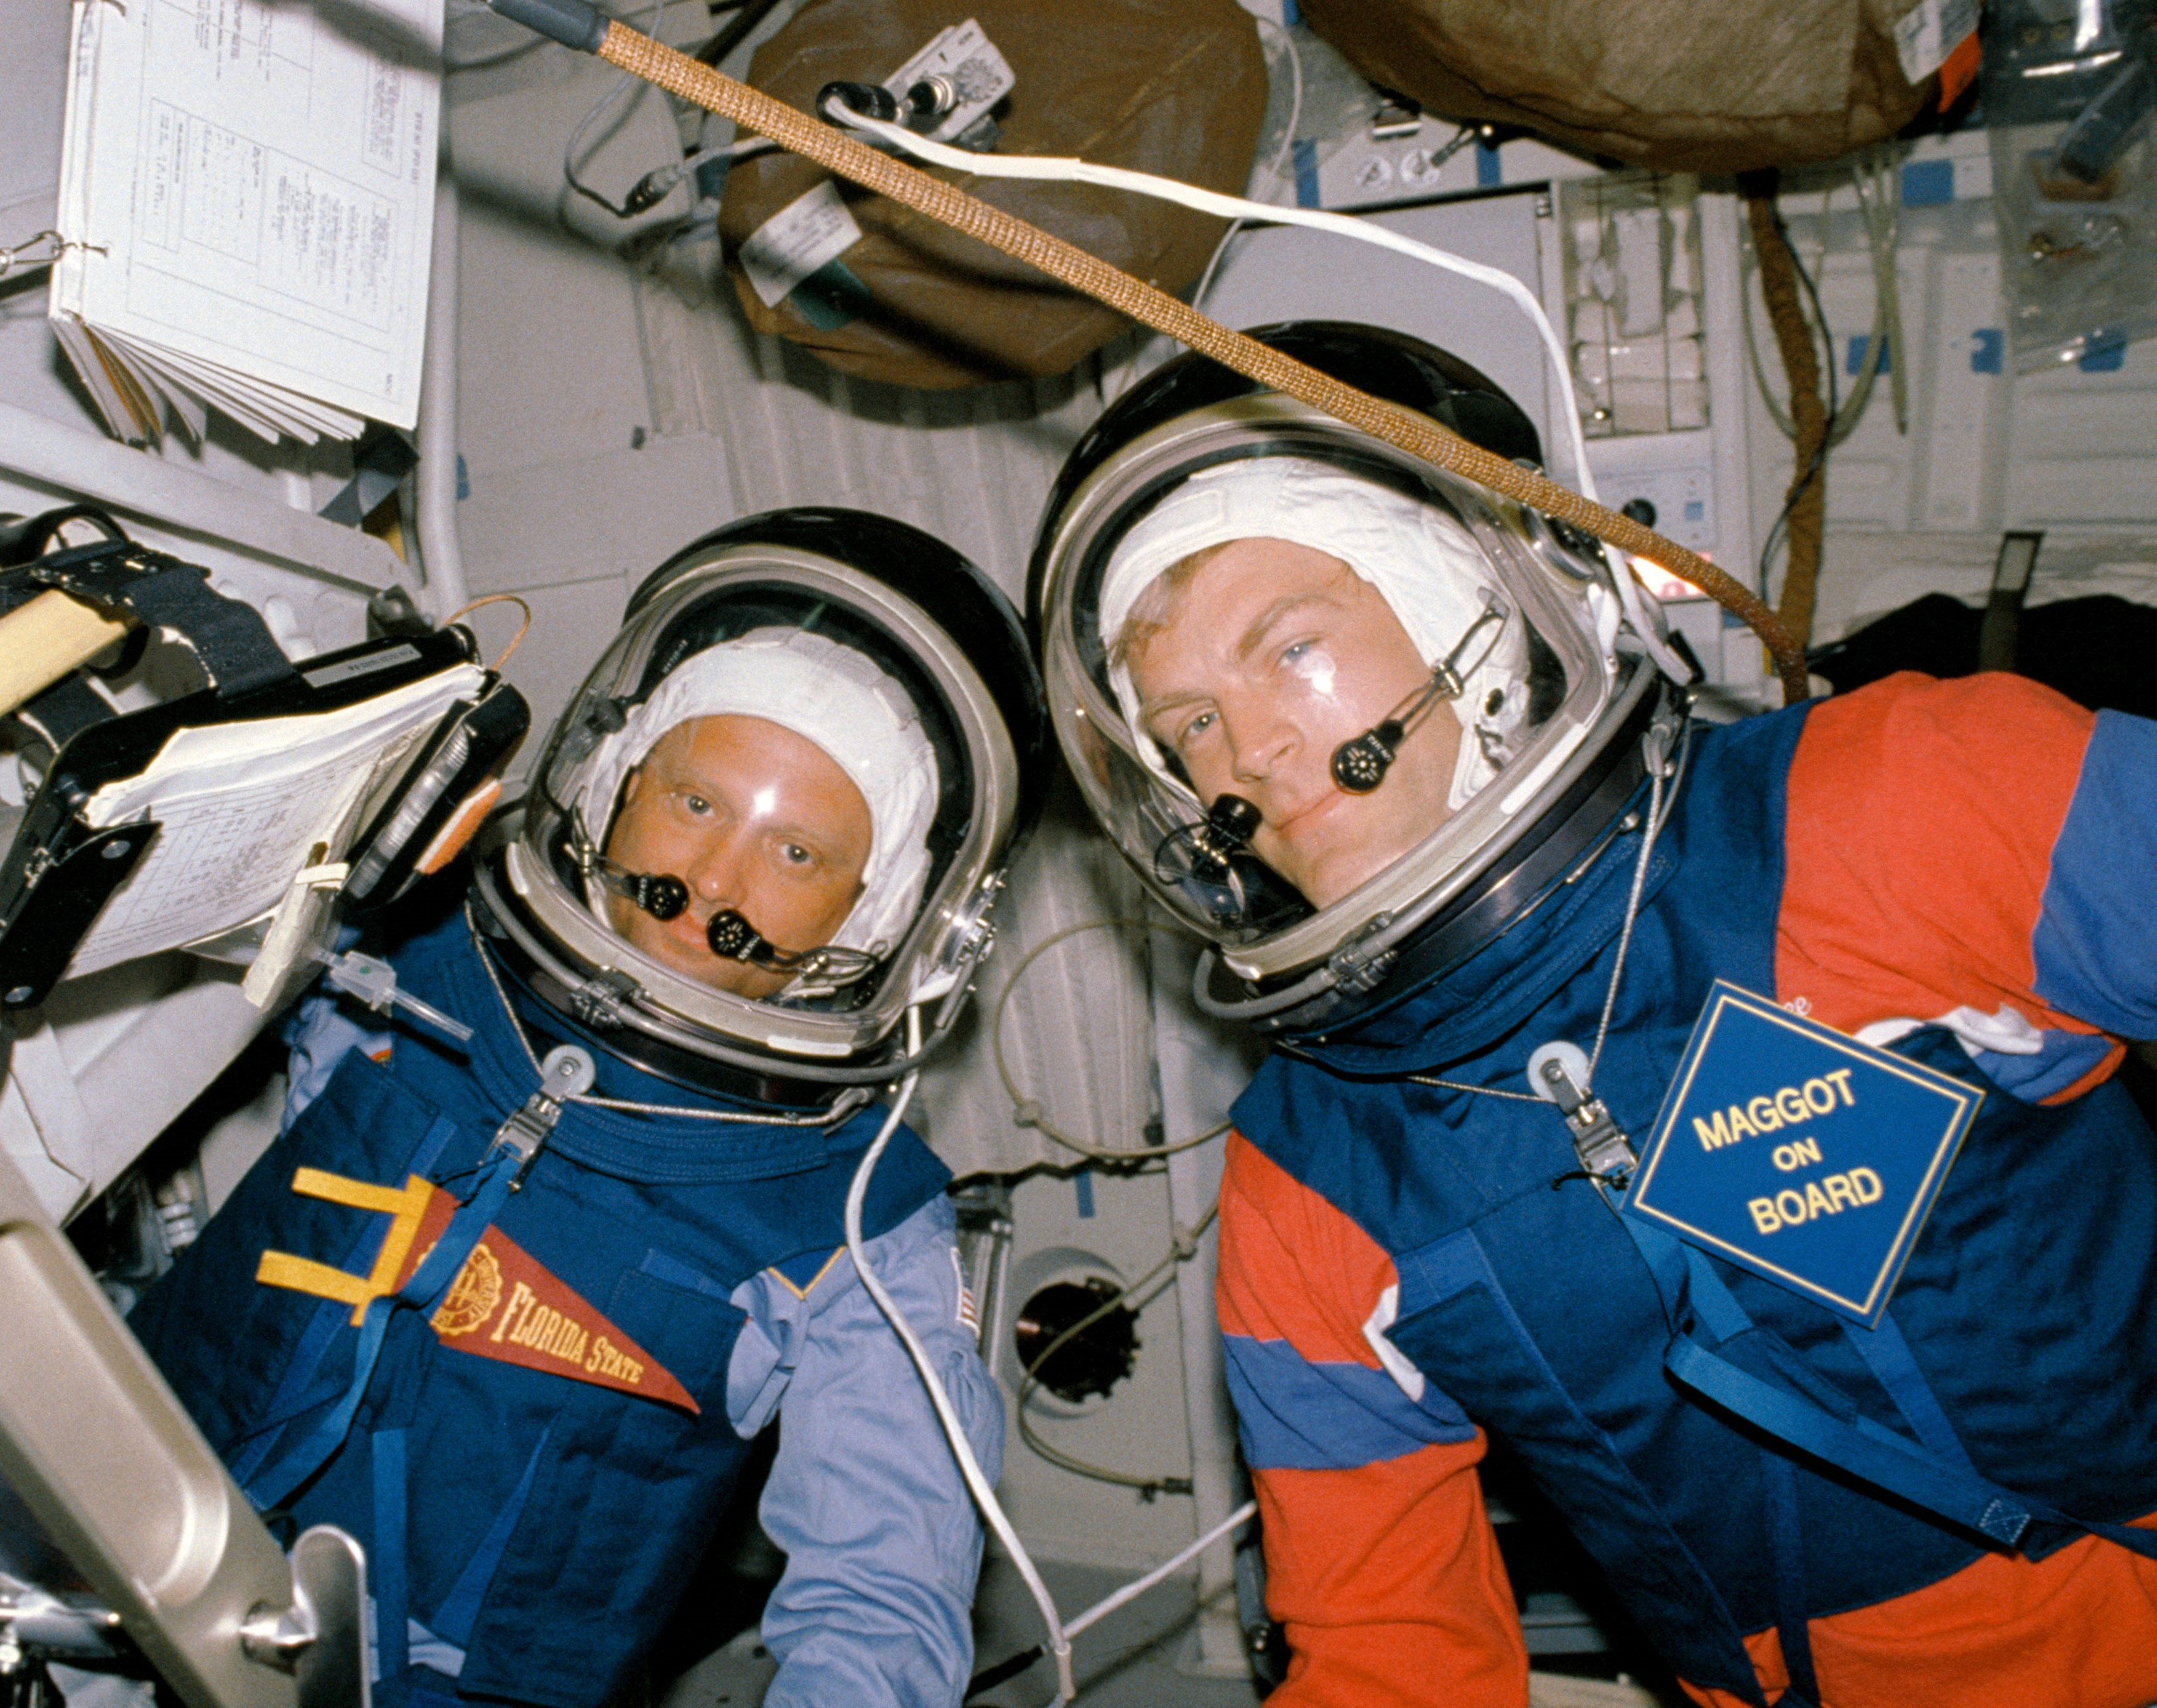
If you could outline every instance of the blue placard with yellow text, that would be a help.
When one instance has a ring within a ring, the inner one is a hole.
[[[1876,1324],[1984,1094],[1959,1080],[1788,1012],[1768,999],[1717,980],[1686,1049],[1623,1208],[1704,1249],[1870,1326]]]

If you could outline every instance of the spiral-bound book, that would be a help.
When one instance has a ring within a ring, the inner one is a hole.
[[[198,439],[212,408],[269,440],[357,437],[368,418],[408,428],[415,424],[424,340],[440,90],[440,0],[75,0],[59,203],[59,257],[53,267],[49,311],[61,344],[114,434],[133,443],[157,440],[169,425]]]

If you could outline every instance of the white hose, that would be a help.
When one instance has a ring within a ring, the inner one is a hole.
[[[1365,219],[1320,211],[1274,205],[1219,193],[1157,176],[1066,157],[981,155],[929,141],[895,124],[867,117],[835,100],[826,104],[827,114],[929,162],[985,177],[1091,183],[1135,192],[1231,219],[1298,225],[1372,244],[1484,284],[1509,297],[1534,324],[1558,383],[1575,488],[1591,501],[1600,501],[1588,460],[1573,378],[1563,347],[1536,295],[1513,275],[1407,238]],[[1660,627],[1644,609],[1647,601],[1625,553],[1619,553],[1624,566],[1614,574],[1629,623],[1658,667],[1675,682],[1688,681],[1692,673],[1668,646]]]
[[[1246,1503],[1225,1520],[1149,1572],[1109,1595],[1096,1605],[1068,1622],[1064,1628],[1067,1637],[1078,1635],[1091,1625],[1153,1587],[1232,1531],[1256,1515],[1259,1507],[1255,1500]]]
[[[1068,1702],[1078,1695],[1072,1669],[1070,1639],[1171,1574],[1222,1536],[1256,1514],[1256,1504],[1251,1502],[1145,1575],[1115,1592],[1065,1625],[1033,1560],[1019,1539],[975,1454],[934,1361],[891,1295],[877,1278],[868,1260],[861,1227],[867,1191],[873,1170],[900,1125],[918,1084],[919,1069],[904,1076],[882,1128],[854,1172],[845,1205],[844,1226],[847,1249],[858,1277],[901,1340],[923,1381],[970,1494],[1021,1575],[1041,1614],[1058,1671],[1058,1702]],[[908,1010],[909,1055],[918,1056],[921,1048],[919,1007]]]
[[[1384,248],[1475,280],[1506,295],[1532,322],[1542,340],[1561,391],[1575,488],[1593,501],[1598,496],[1588,460],[1575,391],[1564,348],[1536,295],[1511,274],[1409,239],[1366,219],[1322,211],[1276,205],[1210,191],[1159,176],[1061,157],[1023,157],[978,154],[929,141],[898,125],[867,117],[835,100],[826,104],[824,116],[880,138],[928,162],[982,177],[1084,183],[1125,190],[1179,204],[1220,218],[1303,226]]]
[[[1069,1700],[1076,1693],[1071,1669],[1070,1644],[1053,1597],[996,1495],[966,1436],[949,1395],[928,1352],[869,1263],[862,1232],[862,1218],[867,1191],[873,1170],[899,1126],[918,1084],[919,1069],[906,1074],[884,1124],[855,1171],[846,1202],[844,1221],[847,1245],[857,1275],[902,1341],[924,1383],[968,1488],[984,1517],[1012,1559],[1042,1614],[1058,1675],[1059,1700]],[[917,1006],[908,1011],[909,1055],[920,1053],[920,1010]]]
[[[468,602],[458,529],[458,388],[459,204],[450,157],[445,111],[436,178],[430,291],[426,315],[420,399],[414,509],[424,584],[420,603],[429,615],[441,622]]]

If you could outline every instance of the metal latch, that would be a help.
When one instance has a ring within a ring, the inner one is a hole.
[[[599,972],[579,985],[569,995],[571,1012],[583,1025],[603,1030],[618,1030],[625,1024],[625,1014],[628,1005],[641,991],[636,979],[618,970],[609,969]]]
[[[498,1129],[490,1151],[506,1150],[517,1159],[517,1168],[510,1190],[517,1191],[558,1121],[564,1103],[589,1091],[596,1080],[596,1067],[588,1052],[573,1045],[562,1045],[549,1052],[541,1062],[543,1084]]]
[[[1393,913],[1382,912],[1374,916],[1356,939],[1336,950],[1326,964],[1337,990],[1350,995],[1361,995],[1376,988],[1392,970],[1398,957],[1396,949],[1366,947],[1393,923]]]
[[[356,1540],[335,1526],[322,1525],[303,1532],[291,1550],[292,1602],[285,1609],[259,1604],[239,1625],[241,1649],[251,1660],[295,1677],[297,1708],[368,1708],[370,1693],[363,1611],[366,1599],[364,1554]]]
[[[1581,1168],[1594,1180],[1624,1189],[1638,1164],[1627,1134],[1619,1127],[1602,1101],[1588,1090],[1588,1065],[1585,1053],[1570,1042],[1555,1042],[1539,1047],[1530,1057],[1529,1077],[1536,1093],[1556,1104],[1564,1116]]]

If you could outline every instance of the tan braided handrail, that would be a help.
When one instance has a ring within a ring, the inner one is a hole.
[[[1078,248],[714,69],[618,22],[610,22],[597,51],[600,58],[861,185],[993,247],[1260,383],[1311,405],[1397,448],[1586,530],[1624,551],[1647,558],[1707,593],[1743,620],[1760,637],[1774,661],[1788,704],[1807,697],[1807,671],[1801,650],[1783,623],[1755,594],[1708,561],[1629,518],[1471,443],[1424,415],[1383,401],[1258,342]]]

